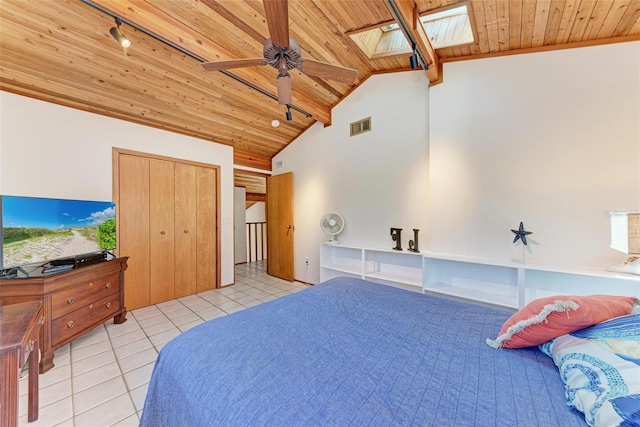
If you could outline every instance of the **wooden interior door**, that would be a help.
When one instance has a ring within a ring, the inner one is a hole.
[[[283,174],[267,177],[266,183],[267,187],[266,217],[267,227],[267,274],[294,282],[294,232],[293,209],[293,174],[290,172]]]
[[[175,256],[174,251],[174,163],[160,160],[150,160],[150,183],[149,187],[150,197],[150,246],[149,250],[150,270],[150,303],[154,304],[175,298],[174,287]]]
[[[118,253],[122,256],[129,256],[128,268],[125,272],[126,279],[125,306],[132,309],[149,305],[150,301],[149,250],[150,250],[149,219],[150,202],[149,197],[149,160],[141,157],[125,155],[120,155],[115,163],[118,169],[117,194],[116,204],[118,211],[117,215],[118,237]]]
[[[197,216],[197,230],[196,235],[197,257],[197,280],[196,291],[197,293],[216,288],[217,284],[217,232],[216,228],[217,198],[217,172],[214,168],[197,167],[196,172],[197,198],[196,202]]]
[[[196,292],[197,274],[197,249],[196,245],[197,241],[196,174],[196,166],[179,163],[175,163],[175,261],[176,265],[175,272],[175,298],[193,294]]]

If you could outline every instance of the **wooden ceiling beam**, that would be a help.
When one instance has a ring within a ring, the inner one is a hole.
[[[432,86],[433,85],[442,82],[441,65],[438,56],[429,39],[423,26],[420,21],[420,16],[418,8],[414,0],[388,0],[389,8],[394,16],[396,15],[394,9],[391,5],[393,4],[399,15],[395,19],[404,21],[407,25],[408,32],[415,42],[417,49],[427,63],[428,67],[426,73]]]
[[[116,2],[109,0],[91,0],[86,3],[91,3],[162,38],[196,56],[208,60],[233,59],[235,55],[173,17],[146,2],[123,0]],[[294,105],[311,114],[313,119],[321,122],[326,126],[331,124],[331,110],[293,92]],[[262,84],[258,88],[265,93],[271,93],[261,87],[272,85],[272,77],[256,70],[257,79]]]
[[[258,156],[254,154],[242,150],[234,149],[234,164],[236,165],[248,167],[265,170],[271,171],[272,169],[271,162],[270,158]]]

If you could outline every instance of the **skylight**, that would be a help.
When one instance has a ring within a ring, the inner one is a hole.
[[[474,32],[469,15],[469,2],[462,5],[423,15],[419,18],[433,47],[437,49],[467,44],[474,42]],[[373,59],[409,53],[413,52],[397,22],[372,28],[351,34],[349,35],[368,57]]]
[[[460,45],[474,42],[474,37],[467,9],[467,4],[462,6],[453,8],[423,16],[420,19],[431,42],[435,49]]]

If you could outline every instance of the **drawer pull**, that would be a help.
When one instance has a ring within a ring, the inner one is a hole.
[[[161,231],[160,233],[161,235],[165,235],[166,234],[165,231]]]
[[[111,288],[112,286],[110,282],[107,282],[105,286],[107,287],[105,288]]]
[[[67,304],[72,304],[74,302],[74,298],[72,297],[68,297],[67,302],[69,303]]]
[[[108,310],[111,306],[111,304],[109,301],[106,305],[106,307]]]
[[[73,321],[70,321],[67,323],[67,327],[70,328],[68,329],[73,328],[74,324],[74,322]]]

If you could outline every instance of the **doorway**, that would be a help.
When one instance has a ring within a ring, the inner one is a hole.
[[[253,261],[266,260],[267,256],[266,241],[266,188],[266,178],[270,175],[262,173],[238,169],[234,169],[234,226],[235,260],[236,265]]]

